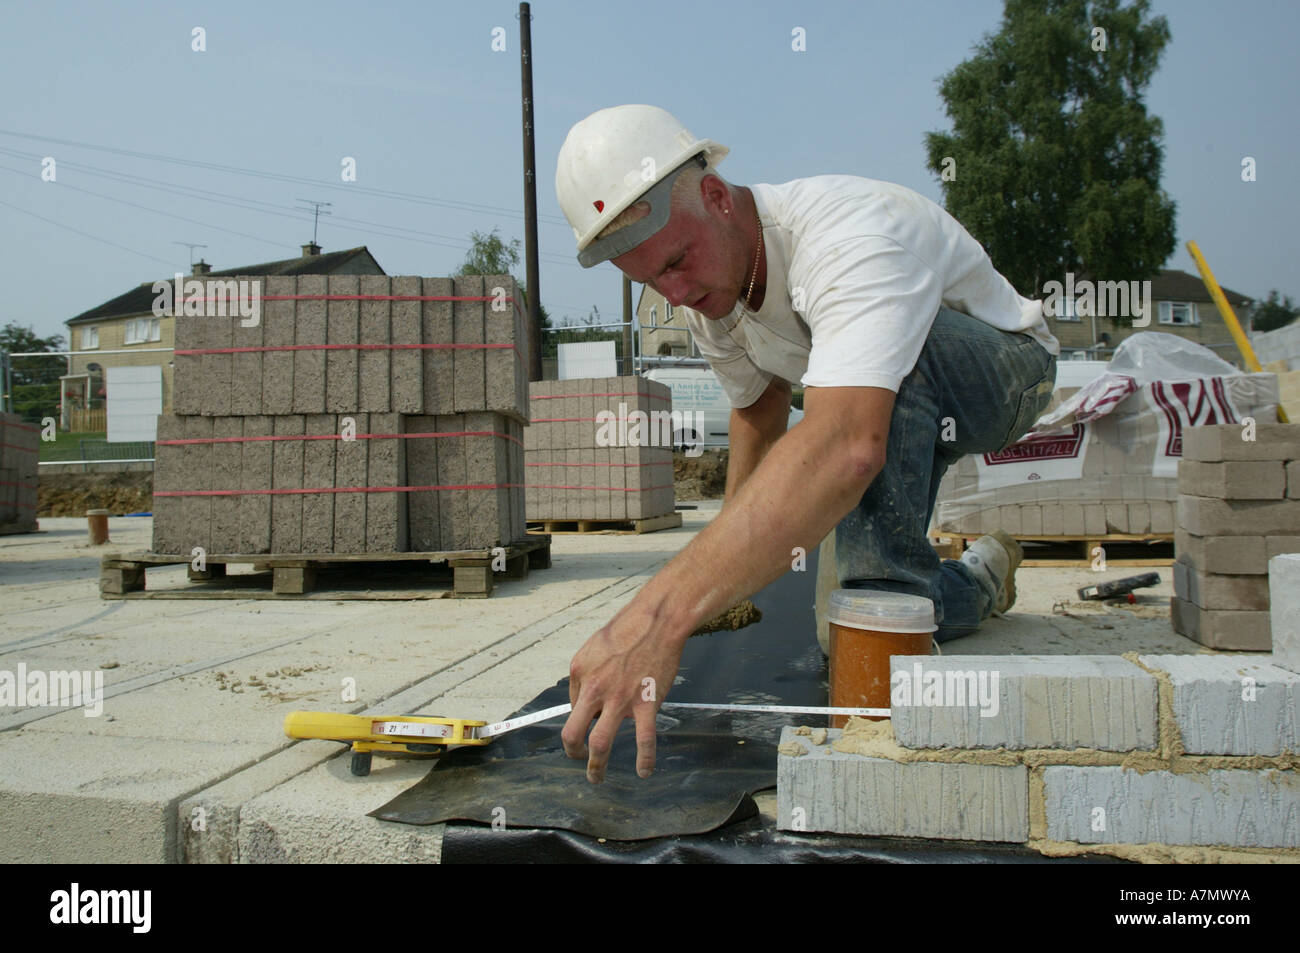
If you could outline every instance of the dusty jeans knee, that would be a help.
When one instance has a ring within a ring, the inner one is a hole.
[[[992,597],[960,560],[940,560],[926,534],[945,469],[965,454],[998,451],[1023,436],[1047,406],[1055,383],[1056,358],[1029,335],[1002,331],[978,319],[940,307],[916,365],[899,388],[891,420],[884,467],[855,507],[838,525],[836,533],[837,570],[842,587],[891,591],[926,596],[934,602],[938,642],[975,632],[993,610]]]

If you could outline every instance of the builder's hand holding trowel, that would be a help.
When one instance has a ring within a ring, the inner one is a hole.
[[[594,784],[603,781],[615,734],[626,716],[636,719],[637,756],[636,765],[638,776],[645,778],[653,772],[656,753],[656,714],[676,675],[685,641],[691,630],[644,613],[634,600],[595,633],[574,656],[570,668],[570,697],[573,709],[561,734],[565,752],[571,758],[588,757],[588,780]],[[594,727],[587,733],[593,719],[598,719]]]

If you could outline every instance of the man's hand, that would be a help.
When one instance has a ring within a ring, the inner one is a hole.
[[[654,769],[656,750],[656,714],[677,673],[686,638],[667,633],[663,623],[628,612],[629,606],[590,638],[572,659],[570,671],[570,696],[573,710],[561,734],[566,755],[576,759],[588,754],[588,780],[594,784],[603,781],[615,734],[629,711],[636,722],[637,759],[636,767],[639,777],[648,777]],[[587,738],[587,728],[596,717],[598,721]]]

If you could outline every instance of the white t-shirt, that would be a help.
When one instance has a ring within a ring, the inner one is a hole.
[[[763,308],[739,320],[740,303],[727,318],[712,320],[687,307],[683,311],[701,352],[714,369],[733,407],[746,407],[758,400],[774,376],[809,386],[874,386],[896,391],[914,367],[941,303],[1005,331],[1029,333],[1053,355],[1059,355],[1059,343],[1049,331],[1039,302],[1023,298],[993,266],[982,246],[943,208],[910,189],[890,183],[847,175],[824,175],[776,185],[755,184],[751,188],[762,225],[767,271]]]

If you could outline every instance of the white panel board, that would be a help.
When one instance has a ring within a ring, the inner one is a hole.
[[[161,366],[105,367],[106,379],[107,437],[108,442],[152,441],[156,439],[157,416],[163,411]]]
[[[614,341],[562,343],[558,345],[558,379],[570,379],[618,376],[615,346]]]

